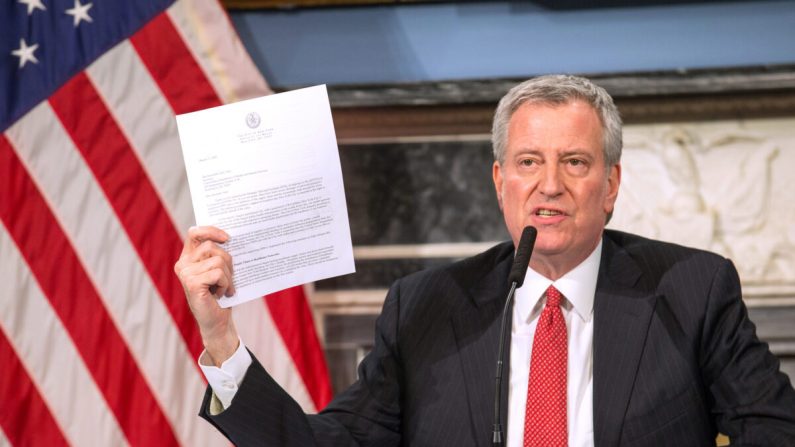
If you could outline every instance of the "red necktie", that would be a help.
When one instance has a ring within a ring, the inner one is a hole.
[[[548,447],[567,446],[567,335],[565,321],[560,308],[562,297],[558,290],[551,286],[546,291],[547,302],[538,320],[533,342],[528,386],[524,432],[524,447]]]

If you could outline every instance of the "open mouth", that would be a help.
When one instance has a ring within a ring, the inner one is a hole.
[[[564,214],[560,212],[555,210],[543,209],[538,209],[535,214],[538,216],[545,217],[549,217],[556,216]]]

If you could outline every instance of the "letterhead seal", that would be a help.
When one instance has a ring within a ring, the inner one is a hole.
[[[261,123],[261,119],[260,115],[256,112],[251,112],[246,115],[245,120],[247,126],[252,129],[257,128]]]

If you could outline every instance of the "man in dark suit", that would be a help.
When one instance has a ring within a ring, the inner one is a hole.
[[[218,308],[215,298],[233,290],[230,257],[214,243],[226,240],[224,232],[210,227],[192,229],[176,267],[207,348],[200,361],[210,382],[200,414],[239,445],[455,445],[489,445],[499,319],[508,289],[507,277],[522,228],[533,224],[539,233],[524,285],[517,292],[512,321],[508,378],[502,414],[508,424],[507,445],[712,445],[719,430],[738,445],[795,445],[795,392],[765,344],[759,341],[742,302],[738,276],[730,261],[713,254],[603,229],[612,213],[620,182],[621,122],[610,95],[584,78],[548,75],[519,84],[502,99],[495,115],[493,135],[495,158],[493,176],[498,200],[513,241],[449,266],[417,273],[397,281],[391,288],[376,327],[374,349],[359,366],[359,380],[318,415],[305,415],[240,343],[227,310]],[[231,393],[211,379],[230,364],[238,364],[226,372],[236,383]]]

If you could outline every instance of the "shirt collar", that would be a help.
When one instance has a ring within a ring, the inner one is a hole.
[[[592,317],[593,307],[602,249],[602,240],[587,258],[573,269],[564,275],[556,281],[552,281],[532,269],[528,268],[522,287],[517,289],[515,306],[517,315],[526,322],[530,321],[534,315],[541,310],[540,302],[546,289],[551,285],[555,286],[565,298],[567,309],[572,308],[583,321],[589,321]]]

